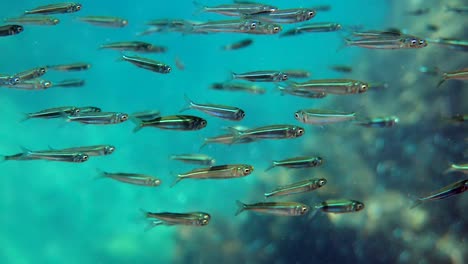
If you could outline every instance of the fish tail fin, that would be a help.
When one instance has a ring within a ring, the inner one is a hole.
[[[443,174],[448,174],[453,172],[456,171],[452,166],[453,166],[453,162],[452,164],[451,162],[449,168],[444,171]]]
[[[199,151],[201,151],[201,149],[208,145],[207,139],[205,137],[204,142],[199,148]]]
[[[243,212],[246,208],[246,204],[245,204],[238,200],[236,200],[236,204],[238,207],[236,212],[235,215],[236,216]]]
[[[411,206],[410,204],[410,209],[413,209],[418,206],[422,204],[423,203],[423,199],[422,199],[418,197],[411,196],[410,198],[412,199]]]
[[[185,178],[179,175],[177,175],[177,177],[173,183],[171,184],[170,188],[174,187],[174,186],[182,180]]]
[[[273,161],[272,165],[271,165],[264,170],[264,172],[266,172],[270,170],[276,166],[276,165]]]
[[[94,181],[95,180],[106,178],[106,172],[99,168],[96,168],[96,173],[98,174],[94,177]]]
[[[28,120],[32,117],[27,113],[24,113],[22,117],[19,122],[23,122]]]
[[[444,73],[440,81],[438,82],[437,87],[438,88],[447,80],[446,73]]]
[[[10,159],[7,158],[9,157],[5,155],[0,155],[0,163],[2,163]]]
[[[237,79],[237,75],[239,74],[235,74],[237,73],[231,71],[229,76],[231,80],[233,80]]]
[[[311,210],[311,211],[308,216],[307,218],[308,220],[312,220],[317,214],[320,208],[316,206]]]
[[[131,117],[130,119],[135,123],[135,126],[133,130],[133,133],[135,133],[142,129],[144,126],[143,120],[140,119],[135,117]]]
[[[341,51],[347,47],[352,45],[352,39],[346,38],[348,37],[343,37],[343,41],[337,49],[336,52],[340,52]]]
[[[270,193],[264,193],[264,198],[266,199],[272,196],[273,196],[273,192],[268,192]]]
[[[190,107],[195,103],[185,94],[184,93],[184,98],[186,102],[186,106],[179,111],[179,112],[183,112],[192,108]]]
[[[206,7],[203,4],[196,0],[192,1],[192,3],[193,3],[195,7],[195,11],[193,13],[194,17],[195,16],[199,15],[204,12]]]

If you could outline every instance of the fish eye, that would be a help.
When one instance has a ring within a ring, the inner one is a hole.
[[[368,88],[369,87],[365,84],[362,84],[361,87],[360,92],[365,92]]]
[[[315,15],[315,12],[313,11],[309,11],[308,13],[308,17],[311,18]]]
[[[128,21],[126,20],[122,20],[121,24],[122,22],[122,25],[127,25],[128,23]]]
[[[245,112],[242,111],[240,115],[243,119],[245,116]]]
[[[297,134],[300,135],[304,134],[304,130],[302,129],[298,129]]]
[[[208,224],[208,220],[204,219],[202,221],[202,225],[207,225]]]
[[[364,207],[365,206],[361,203],[358,203],[356,206],[356,210],[358,211],[363,209]]]
[[[417,41],[413,39],[412,41],[411,39],[411,44],[414,45],[418,44],[417,43]]]
[[[308,208],[304,206],[301,208],[301,213],[303,214],[307,212]]]
[[[47,88],[51,87],[52,83],[48,81],[47,81],[45,82],[44,83],[44,87]]]
[[[76,5],[75,8],[78,12],[81,8],[81,5]]]
[[[18,26],[16,30],[18,33],[23,31],[23,27],[22,26]]]
[[[45,74],[46,73],[46,69],[44,68],[40,68],[40,72],[41,74]]]
[[[288,75],[287,74],[283,74],[282,79],[282,80],[286,81],[284,80],[288,80]]]
[[[16,77],[12,79],[13,83],[15,84],[19,82],[20,81],[19,77]]]
[[[277,26],[276,25],[273,29],[274,34],[275,33],[278,33],[280,30],[281,29]]]
[[[82,158],[83,161],[87,161],[89,157],[87,156],[89,155],[83,155]]]
[[[123,115],[122,114],[120,119],[123,121],[127,120],[128,119],[128,115],[124,114]]]
[[[171,67],[167,66],[166,68],[166,72],[169,73],[171,72]]]
[[[296,111],[295,116],[295,118],[298,119],[300,118],[299,112],[298,114]]]
[[[257,23],[256,22],[252,22],[250,26],[251,29],[256,29]]]
[[[53,19],[52,23],[53,21],[53,24],[58,24],[60,21],[57,19]]]
[[[324,179],[320,179],[322,180],[319,180],[318,184],[320,185],[318,186],[323,186],[328,182]]]
[[[74,112],[77,114],[78,112],[79,114],[81,110],[78,108],[76,108]]]
[[[244,170],[244,174],[248,174],[252,171],[248,168],[245,168]]]
[[[419,40],[419,45],[421,46],[425,46],[426,44],[427,43],[423,40]]]

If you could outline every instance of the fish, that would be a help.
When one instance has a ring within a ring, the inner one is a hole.
[[[395,125],[399,122],[399,118],[395,116],[386,116],[382,117],[377,117],[369,118],[362,120],[357,120],[354,124],[367,127],[381,128],[386,127],[391,127]]]
[[[146,42],[138,41],[127,41],[125,42],[115,42],[101,45],[99,49],[112,49],[122,51],[147,52],[145,53],[163,53],[167,51],[167,48],[163,46],[157,46]]]
[[[288,82],[289,89],[296,89],[307,90],[313,92],[322,92],[328,94],[344,95],[351,94],[363,93],[368,90],[369,84],[365,82],[357,80],[347,79],[322,79],[318,80],[310,80],[302,83],[298,82]]]
[[[295,112],[295,119],[301,122],[306,124],[321,125],[343,122],[354,120],[356,117],[356,112],[343,112],[334,110],[320,109],[302,109]]]
[[[324,162],[322,158],[320,157],[303,156],[299,157],[296,157],[283,160],[279,161],[273,161],[273,164],[264,171],[268,171],[273,168],[278,166],[290,168],[308,168],[321,166]]]
[[[32,14],[39,14],[43,15],[54,14],[71,13],[80,11],[82,7],[81,3],[65,2],[63,3],[50,4],[48,5],[40,6],[30,10],[26,10],[24,13],[27,15]]]
[[[87,70],[91,68],[91,64],[79,62],[77,63],[68,64],[56,65],[52,65],[45,67],[48,69],[54,70],[57,71],[80,71]]]
[[[185,163],[191,164],[202,165],[213,166],[215,162],[215,159],[207,155],[201,154],[180,154],[176,155],[171,155],[169,159],[181,161]]]
[[[418,68],[419,72],[427,74],[427,75],[436,76],[440,74],[440,69],[437,67],[430,67],[422,66]]]
[[[101,108],[93,106],[82,106],[84,107],[79,107],[80,111],[80,113],[97,112],[101,112]]]
[[[463,123],[464,122],[468,121],[468,115],[466,114],[456,114],[454,115],[453,115],[449,118],[448,119],[452,121],[459,122]]]
[[[13,85],[7,85],[8,88],[20,89],[27,90],[44,90],[49,88],[52,86],[52,82],[48,81],[49,80],[34,79],[33,80],[21,81]]]
[[[229,91],[238,91],[245,92],[253,94],[265,94],[266,92],[265,88],[264,88],[257,86],[243,83],[233,82],[226,82],[224,83],[214,83],[211,85],[211,89]]]
[[[23,26],[19,25],[2,25],[4,26],[0,26],[0,36],[10,36],[18,34],[24,31],[24,30]]]
[[[461,14],[466,13],[468,13],[468,5],[462,6],[452,6],[446,5],[445,8],[446,11],[453,12]]]
[[[224,50],[236,50],[248,47],[249,46],[253,43],[253,39],[247,38],[248,39],[243,39],[239,41],[226,45],[221,48]]]
[[[152,33],[163,32],[186,32],[188,28],[190,28],[192,24],[196,24],[198,22],[189,21],[182,19],[159,19],[155,20],[149,21],[145,24],[152,26],[143,32],[136,34],[139,35],[147,35]]]
[[[187,102],[187,106],[181,110],[181,112],[190,109],[195,109],[210,115],[216,117],[233,121],[240,121],[245,117],[245,113],[242,109],[235,107],[223,105],[211,104],[199,104],[194,102],[189,98],[185,94],[185,99]]]
[[[183,71],[184,69],[185,71],[185,65],[183,61],[178,57],[175,57],[175,64],[178,69]]]
[[[419,9],[408,11],[407,10],[406,14],[416,16],[424,15],[429,13],[430,12],[430,8],[419,8]]]
[[[56,25],[60,23],[60,20],[56,18],[52,17],[44,16],[23,16],[21,17],[7,18],[6,17],[5,22],[12,23],[18,23],[24,25],[41,25],[45,26],[52,25]]]
[[[332,213],[336,214],[349,213],[358,212],[364,209],[365,207],[364,203],[363,203],[359,201],[346,199],[337,199],[335,200],[327,200],[317,204],[314,206],[314,210],[310,217],[308,218],[312,218],[319,211],[321,211],[327,213]]]
[[[246,138],[250,138],[254,141],[260,139],[285,139],[301,137],[306,131],[301,127],[293,125],[271,125],[269,126],[264,126],[250,129],[243,131],[236,129],[232,127],[229,128],[231,132],[234,136],[234,142],[245,139]]]
[[[261,4],[251,3],[238,3],[236,4],[224,4],[212,7],[204,6],[200,8],[200,12],[208,12],[220,14],[228,16],[236,16],[249,15],[263,13],[269,13],[274,12],[278,10],[278,8],[274,6]]]
[[[449,168],[443,173],[445,174],[455,172],[461,172],[465,174],[468,174],[468,163],[463,163],[465,164],[451,164]]]
[[[454,183],[448,185],[424,197],[418,198],[413,202],[410,208],[412,209],[416,207],[426,201],[429,201],[445,199],[464,192],[468,189],[468,179],[464,179],[466,180],[461,180]]]
[[[46,67],[39,67],[32,69],[15,74],[22,82],[25,81],[35,79],[40,77],[44,75],[47,71]]]
[[[79,114],[80,113],[80,109],[74,106],[65,106],[63,107],[58,107],[46,109],[39,111],[40,112],[30,113],[26,114],[24,119],[21,121],[24,121],[33,118],[45,118],[43,119],[59,118],[63,117],[65,115],[75,116]]]
[[[441,79],[437,85],[437,87],[440,87],[445,81],[450,80],[468,80],[468,68],[464,68],[464,69],[448,72],[443,73],[442,79]]]
[[[296,27],[285,32],[280,35],[280,37],[291,36],[300,35],[306,33],[331,32],[341,30],[342,28],[341,24],[337,23],[329,22],[323,22],[319,23],[314,23],[306,24]]]
[[[123,60],[127,61],[140,68],[146,69],[155,72],[165,74],[167,74],[171,72],[171,67],[168,65],[164,63],[143,57],[133,56],[122,55],[122,60]]]
[[[2,76],[4,75],[0,76],[0,86],[4,85],[5,86],[13,86],[20,82],[20,78],[16,76]]]
[[[123,172],[112,173],[99,170],[98,169],[99,176],[97,177],[102,178],[109,178],[122,182],[137,185],[143,186],[154,187],[159,186],[162,182],[161,180],[152,176],[144,175],[145,174],[129,173],[121,173]]]
[[[101,124],[99,125],[114,124],[121,123],[128,120],[128,114],[124,113],[116,112],[86,112],[84,113],[80,113],[79,115],[75,116],[68,116],[67,118],[67,122],[77,122],[85,124]]]
[[[280,91],[282,96],[283,95],[286,93],[295,96],[317,99],[321,99],[327,96],[328,95],[324,92],[315,92],[303,89],[299,89],[291,88],[291,86],[286,86],[278,85],[277,87]]]
[[[351,73],[353,71],[352,67],[345,65],[333,65],[329,67],[331,68],[331,69],[338,72],[347,73]]]
[[[154,219],[149,224],[147,228],[148,229],[161,225],[166,225],[170,226],[174,225],[195,226],[205,226],[209,224],[211,218],[210,214],[203,212],[196,212],[178,213],[164,212],[158,213],[148,212],[144,212],[146,219]]]
[[[283,70],[282,72],[288,76],[288,78],[307,78],[311,76],[310,72],[306,70],[295,69],[292,69],[288,70]]]
[[[85,85],[85,80],[81,79],[65,79],[67,80],[58,81],[60,82],[55,82],[53,85],[53,87],[80,87]]]
[[[273,12],[244,15],[244,18],[249,19],[257,19],[263,22],[270,23],[278,23],[285,24],[302,22],[307,21],[311,19],[316,16],[316,11],[312,9],[304,8],[295,8],[291,9],[280,9]]]
[[[159,110],[149,110],[147,111],[137,112],[130,115],[130,117],[135,118],[146,121],[151,120],[157,118],[161,116]]]
[[[288,185],[279,187],[272,191],[268,193],[266,193],[263,195],[267,198],[275,196],[284,196],[301,193],[308,192],[315,190],[324,186],[327,182],[327,180],[323,178],[318,178],[320,179],[310,179],[298,182],[293,183]]]
[[[310,207],[302,203],[292,202],[263,202],[251,204],[245,204],[240,201],[236,201],[238,208],[235,214],[236,216],[245,211],[253,211],[258,213],[275,215],[278,216],[300,216],[304,215],[309,212]]]
[[[345,40],[345,44],[348,46],[356,46],[371,49],[416,49],[423,48],[427,46],[427,40],[415,36],[403,34],[397,34],[393,32],[382,32],[384,33],[361,34],[361,38],[353,38],[355,39],[347,38]]]
[[[226,20],[210,21],[202,23],[194,23],[190,25],[186,31],[188,33],[205,33],[203,34],[212,33],[222,33],[231,32],[242,33],[246,33],[257,28],[258,24],[259,24],[257,20],[252,20],[239,19],[235,20]]]
[[[66,162],[81,163],[87,161],[89,158],[88,154],[75,152],[73,153],[64,153],[52,151],[48,150],[49,151],[33,151],[26,149],[21,153],[17,154],[8,156],[3,156],[3,160],[40,160],[59,161]]]
[[[221,135],[213,137],[206,138],[205,137],[204,142],[200,147],[200,149],[209,144],[225,144],[229,145],[236,144],[249,143],[255,141],[255,139],[253,138],[245,137],[240,139],[236,139],[234,135],[230,134],[224,134],[226,135]]]
[[[110,16],[87,16],[83,17],[79,17],[78,20],[89,23],[93,25],[107,27],[121,28],[127,26],[128,24],[128,20],[123,18]]]
[[[91,156],[103,156],[112,154],[115,150],[115,146],[111,145],[93,145],[91,146],[76,147],[61,149],[52,149],[52,151],[57,152],[64,153],[68,152],[69,153],[76,153],[76,152],[88,154],[86,155]]]
[[[183,130],[188,131],[195,130],[199,130],[207,126],[207,121],[204,119],[199,117],[187,115],[175,115],[171,116],[164,116],[155,118],[151,120],[143,120],[135,119],[136,126],[132,132],[138,132],[141,128],[150,126],[161,129],[176,130]]]
[[[249,175],[253,172],[254,168],[253,166],[245,164],[232,164],[230,165],[221,165],[204,168],[195,169],[186,173],[178,174],[176,180],[171,186],[172,187],[184,179],[224,179],[244,177]]]
[[[280,82],[288,80],[288,75],[287,75],[280,71],[254,71],[252,72],[241,73],[239,74],[233,72],[232,75],[232,79],[240,79],[252,82]]]

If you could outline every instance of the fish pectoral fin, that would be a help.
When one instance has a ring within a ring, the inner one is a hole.
[[[418,206],[422,204],[423,202],[424,201],[420,198],[416,198],[418,197],[414,198],[413,197],[413,201],[411,203],[410,209],[413,209]]]

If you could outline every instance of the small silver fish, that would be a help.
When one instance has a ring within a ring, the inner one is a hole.
[[[465,68],[463,69],[451,72],[444,72],[442,78],[437,85],[437,87],[439,87],[447,80],[468,80],[468,68]]]
[[[280,82],[288,80],[288,75],[287,75],[280,71],[256,71],[252,72],[248,72],[239,74],[235,73],[232,73],[232,79],[241,79],[246,80],[252,82]]]
[[[208,225],[209,221],[210,221],[211,217],[208,213],[202,212],[173,213],[167,212],[156,213],[148,212],[144,212],[146,218],[153,220],[149,224],[147,228],[148,229],[161,225],[166,225],[170,226],[174,225],[195,226],[203,226]]]
[[[251,138],[252,140],[267,139],[281,139],[296,138],[304,135],[305,131],[302,127],[291,125],[272,125],[268,126],[264,126],[246,130],[245,131],[241,131],[234,128],[230,128],[230,130],[234,136],[234,142],[247,138]]]
[[[296,8],[292,9],[282,9],[267,13],[260,13],[248,15],[245,15],[244,18],[253,19],[257,19],[263,22],[272,23],[282,23],[280,24],[296,23],[306,21],[312,19],[316,14],[315,10],[311,9],[303,8]]]
[[[77,63],[67,64],[57,65],[53,65],[47,66],[47,70],[48,69],[59,71],[80,71],[87,70],[91,68],[91,64],[79,62]]]
[[[322,23],[315,23],[303,25],[300,26],[292,29],[285,32],[280,35],[281,37],[290,36],[300,35],[305,33],[309,33],[328,32],[337,31],[342,29],[341,25],[337,23],[324,22]]]
[[[254,20],[249,20],[239,19],[237,20],[226,20],[212,21],[201,23],[195,23],[191,25],[187,31],[187,33],[226,33],[228,32],[245,33],[256,29],[258,25],[258,21]]]
[[[273,164],[264,171],[267,171],[278,166],[290,168],[304,168],[317,167],[322,165],[324,160],[320,157],[300,156],[302,157],[296,157],[283,160],[279,161],[273,161]]]
[[[212,166],[207,168],[203,168],[195,169],[186,173],[180,174],[177,175],[177,178],[171,187],[179,182],[184,179],[224,179],[244,177],[247,176],[253,172],[254,168],[253,166],[244,164],[234,164],[230,165],[224,165]]]
[[[176,155],[171,155],[169,159],[181,161],[185,163],[200,165],[202,165],[213,166],[215,162],[215,159],[207,155],[201,154],[180,154]]]
[[[280,90],[281,94],[281,95],[288,94],[295,96],[308,98],[319,99],[326,97],[328,95],[324,92],[317,92],[306,90],[308,89],[295,88],[290,85],[285,86],[279,85],[276,87]]]
[[[5,22],[14,23],[18,23],[24,25],[55,25],[59,24],[60,20],[56,18],[52,17],[42,16],[22,16],[24,17],[7,18],[6,17]]]
[[[390,116],[386,117],[376,117],[370,118],[363,120],[359,120],[354,123],[354,124],[367,127],[374,127],[378,128],[387,127],[391,127],[397,124],[399,121],[398,117],[394,116]]]
[[[128,20],[123,18],[110,16],[88,16],[84,17],[77,18],[81,21],[89,23],[93,25],[107,27],[115,27],[119,28],[124,27],[128,25]]]
[[[369,84],[365,82],[357,80],[347,79],[321,79],[317,80],[310,80],[306,82],[299,83],[299,82],[288,82],[289,89],[295,89],[308,90],[312,92],[321,92],[329,94],[344,95],[362,93],[366,92],[368,90]]]
[[[278,8],[274,6],[261,4],[251,3],[241,4],[225,4],[211,7],[205,6],[201,8],[201,12],[208,12],[220,14],[228,16],[236,16],[249,15],[261,13],[268,13],[273,12],[278,10]]]
[[[266,198],[272,197],[275,196],[284,196],[312,191],[322,187],[327,183],[327,180],[323,178],[319,178],[321,179],[311,179],[302,181],[279,187],[272,191],[264,194]]]
[[[267,89],[253,85],[243,83],[231,82],[227,82],[225,83],[212,83],[211,88],[216,90],[233,91],[238,91],[250,93],[255,94],[265,94]]]
[[[141,120],[137,118],[133,121],[137,124],[133,131],[134,132],[138,131],[144,127],[155,127],[160,129],[179,130],[191,131],[192,130],[198,130],[206,127],[207,123],[205,119],[199,117],[187,115],[175,115],[171,116],[167,116],[157,117],[153,119],[149,120]]]
[[[363,203],[355,200],[342,199],[338,199],[336,200],[327,200],[320,203],[314,206],[314,212],[311,216],[312,218],[319,209],[320,211],[327,213],[346,213],[357,212],[363,210],[365,206]]]
[[[120,173],[122,172],[112,173],[98,170],[99,176],[101,178],[109,178],[122,182],[136,185],[154,187],[158,186],[161,184],[161,180],[152,176],[144,175],[145,174],[127,173]]]
[[[137,112],[130,115],[131,119],[134,118],[136,118],[145,121],[151,120],[157,118],[161,116],[159,110],[149,110],[147,111]]]
[[[55,82],[53,85],[53,87],[80,87],[85,85],[85,80],[81,79],[65,79],[67,80],[58,81],[60,82]]]
[[[245,137],[240,139],[236,139],[234,135],[230,134],[227,134],[223,135],[206,138],[205,137],[204,142],[200,147],[200,149],[209,144],[224,144],[229,145],[236,144],[249,143],[255,141],[255,139],[253,138]]]
[[[252,204],[245,204],[239,201],[236,201],[238,208],[237,213],[236,211],[236,216],[246,210],[266,214],[281,216],[301,216],[306,214],[309,210],[309,206],[301,203],[293,202],[264,202]]]
[[[0,26],[0,36],[10,36],[18,34],[24,31],[24,30],[23,26],[19,25],[3,25],[5,26]]]
[[[194,102],[189,98],[185,94],[185,99],[187,102],[187,107],[186,107],[180,111],[184,111],[190,109],[195,109],[203,112],[212,116],[233,121],[240,121],[245,117],[245,113],[242,109],[235,107],[223,105],[209,104],[199,104]]]
[[[21,81],[13,85],[7,85],[8,88],[20,89],[29,90],[44,90],[51,87],[52,86],[52,82],[46,80],[34,79],[33,80]]]
[[[80,111],[80,113],[97,112],[101,112],[101,109],[99,107],[91,106],[82,106],[84,107],[79,107]]]
[[[0,77],[0,86],[13,86],[20,82],[20,78],[16,76],[12,76],[2,75]]]
[[[65,106],[63,107],[58,107],[41,110],[41,111],[33,113],[28,113],[23,120],[23,121],[27,120],[31,118],[43,118],[47,119],[54,118],[59,118],[64,116],[65,115],[75,116],[79,114],[80,113],[80,109],[74,106]]]
[[[362,34],[357,38],[351,38],[345,39],[346,46],[357,46],[370,49],[414,49],[423,48],[427,46],[427,41],[421,38],[415,36],[402,34],[398,34],[391,32],[383,32],[377,33]]]
[[[457,172],[461,172],[465,174],[468,174],[468,163],[463,163],[465,164],[451,164],[449,168],[443,173],[447,174],[445,173]]]
[[[51,150],[45,151],[33,151],[25,149],[24,148],[24,152],[13,155],[3,157],[3,160],[42,160],[57,161],[68,162],[79,163],[87,161],[90,157],[84,153],[65,153],[50,151]]]
[[[253,40],[249,38],[250,39],[245,39],[229,44],[222,47],[223,50],[236,50],[244,48],[250,46],[253,42]]]
[[[111,145],[95,145],[91,146],[75,147],[70,148],[60,149],[56,149],[50,150],[54,152],[59,152],[63,153],[67,152],[71,153],[75,152],[84,153],[88,155],[89,156],[101,156],[108,155],[112,154],[115,150],[115,147]]]
[[[40,6],[30,10],[26,10],[24,13],[27,15],[32,14],[42,14],[40,15],[54,14],[69,13],[81,11],[82,5],[78,3],[67,2],[65,3],[61,3],[53,4],[42,6]]]
[[[155,53],[163,53],[167,51],[167,48],[162,46],[157,46],[146,42],[138,41],[128,41],[124,42],[115,42],[101,45],[99,49],[112,49],[122,51],[132,51],[136,52]]]
[[[80,113],[80,115],[76,116],[68,116],[67,121],[70,122],[78,122],[86,124],[100,124],[104,125],[107,124],[114,124],[121,123],[128,120],[128,114],[117,112],[86,112],[84,113]]]
[[[461,180],[454,183],[448,185],[426,196],[421,198],[417,198],[413,203],[411,207],[412,208],[413,208],[419,205],[425,201],[429,201],[445,199],[464,192],[468,190],[468,179],[464,179],[466,180]]]
[[[25,71],[15,74],[21,81],[22,82],[29,80],[35,79],[44,75],[47,71],[46,67],[39,67],[37,68],[36,68]]]
[[[309,71],[305,70],[296,69],[293,69],[289,70],[283,70],[282,72],[288,76],[288,78],[307,78],[311,75]]]
[[[146,69],[155,72],[165,74],[167,74],[171,72],[171,67],[168,65],[164,63],[150,59],[142,57],[134,56],[129,56],[123,55],[122,58],[123,60],[127,61],[140,68]]]
[[[296,111],[295,115],[295,119],[303,123],[308,124],[319,125],[323,125],[354,120],[356,117],[356,113],[352,112],[342,112],[333,110],[319,109],[304,109]]]

